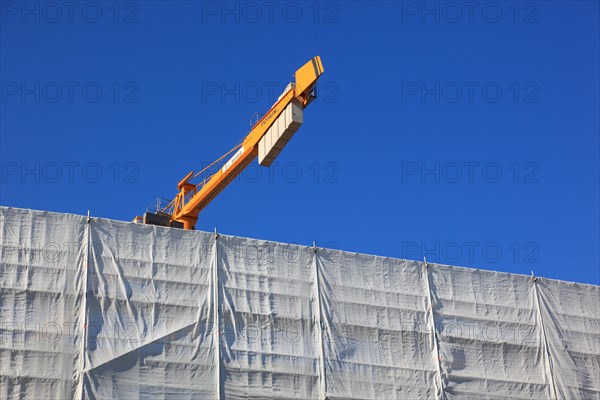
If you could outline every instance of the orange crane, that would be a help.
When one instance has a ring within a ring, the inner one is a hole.
[[[133,222],[175,227],[187,229],[194,229],[200,212],[237,176],[258,156],[260,165],[268,167],[294,134],[303,122],[303,111],[316,97],[316,82],[324,70],[320,57],[315,56],[294,73],[295,82],[290,83],[272,107],[253,125],[251,130],[241,143],[202,171],[198,173],[190,172],[176,185],[180,193],[164,207],[157,207],[156,213],[146,212],[143,217],[136,217]],[[235,150],[235,152],[223,166],[216,172],[199,184],[195,184],[190,181],[215,164],[221,161]]]

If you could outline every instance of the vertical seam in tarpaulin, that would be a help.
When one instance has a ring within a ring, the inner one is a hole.
[[[317,304],[318,308],[317,317],[318,347],[319,345],[319,389],[321,398],[326,400],[326,389],[325,364],[323,334],[324,327],[322,321],[322,306],[319,273],[317,258],[317,249],[315,245],[313,253],[313,267],[315,272]]]
[[[552,399],[557,399],[557,392],[556,385],[553,374],[552,369],[552,361],[549,347],[547,339],[545,332],[544,322],[543,317],[541,312],[541,308],[538,290],[537,277],[533,277],[532,281],[535,299],[535,304],[539,322],[540,322],[540,329],[541,337],[543,344],[545,357],[544,370],[546,377],[550,382],[551,396]]]
[[[424,263],[424,267],[426,288],[428,301],[428,308],[427,312],[429,315],[429,323],[433,330],[433,346],[434,358],[436,366],[440,393],[439,396],[440,399],[446,399],[445,395],[443,381],[442,377],[441,362],[438,339],[438,331],[436,326],[435,321],[433,310],[433,302],[430,284],[429,275],[429,265],[425,259]]]
[[[81,341],[79,366],[79,377],[78,398],[83,399],[84,395],[83,387],[84,385],[84,378],[86,363],[86,354],[87,330],[88,320],[87,307],[88,285],[88,276],[91,247],[91,219],[88,217],[84,230],[85,237],[84,241],[85,259],[82,273],[82,281],[81,286],[83,290],[83,294],[80,315],[80,321],[82,330]]]
[[[213,332],[216,336],[215,343],[216,343],[215,356],[216,360],[215,365],[216,365],[217,385],[216,398],[220,400],[223,388],[221,380],[221,370],[222,366],[221,357],[221,334],[220,315],[219,286],[219,278],[218,280],[219,272],[218,270],[219,266],[219,258],[218,233],[215,231],[213,247],[213,251],[214,257],[213,261],[214,265],[213,270],[213,309],[214,311]]]

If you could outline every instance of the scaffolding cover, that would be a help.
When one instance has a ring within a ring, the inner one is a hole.
[[[445,399],[462,398],[547,399],[600,399],[600,287],[504,273],[432,264],[265,241],[62,214],[0,207],[0,399]]]

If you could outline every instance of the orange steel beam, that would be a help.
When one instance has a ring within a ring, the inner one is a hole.
[[[220,170],[213,174],[202,188],[194,193],[195,187],[187,181],[192,178],[193,172],[189,173],[178,185],[179,192],[174,202],[175,206],[170,220],[184,223],[184,229],[194,229],[200,211],[204,208],[236,177],[257,157],[259,141],[287,106],[294,101],[301,105],[303,109],[311,102],[310,93],[314,88],[319,77],[324,71],[320,57],[316,56],[295,72],[295,83],[269,110],[253,127],[251,131],[244,139],[241,147]]]

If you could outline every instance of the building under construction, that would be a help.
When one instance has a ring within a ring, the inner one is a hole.
[[[0,207],[0,399],[449,399],[453,398],[556,399],[598,399],[600,395],[600,290],[598,286],[300,246],[202,232],[71,215]]]

